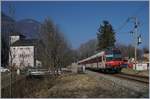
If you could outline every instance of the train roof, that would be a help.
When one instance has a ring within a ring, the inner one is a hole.
[[[100,57],[100,56],[104,55],[104,51],[102,51],[98,53],[89,57],[78,62],[79,63],[85,62],[90,60],[93,59]]]

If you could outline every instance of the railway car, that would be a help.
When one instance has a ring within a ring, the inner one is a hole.
[[[108,50],[102,51],[85,59],[79,61],[78,64],[82,66],[86,66],[84,67],[97,70],[107,71],[110,72],[108,71],[120,72],[122,68],[122,64],[124,64],[123,60],[122,59],[121,51],[117,49],[110,49],[112,50]]]

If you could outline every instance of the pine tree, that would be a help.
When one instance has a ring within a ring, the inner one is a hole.
[[[115,45],[115,40],[116,42],[115,37],[115,33],[113,29],[111,24],[107,21],[103,21],[103,25],[100,25],[100,29],[99,27],[97,35],[98,43],[98,50],[101,50],[114,47]]]

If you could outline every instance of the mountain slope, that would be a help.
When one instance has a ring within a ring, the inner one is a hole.
[[[8,34],[9,36],[12,29],[10,28],[13,28],[13,30],[19,32],[23,34],[28,38],[38,38],[39,30],[41,26],[41,23],[35,20],[31,19],[25,19],[17,21],[13,20],[12,18],[8,16],[4,13],[2,11],[1,18],[1,28],[2,36],[4,36],[6,40],[7,38],[8,40]]]
[[[22,33],[26,36],[28,37],[26,38],[38,38],[39,30],[41,25],[42,24],[37,21],[32,19],[22,19],[24,20],[17,21],[16,24],[17,31],[21,32]]]

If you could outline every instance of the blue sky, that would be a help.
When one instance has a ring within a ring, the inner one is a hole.
[[[46,17],[50,17],[53,21],[54,23],[58,25],[60,29],[65,35],[70,42],[73,48],[77,48],[81,45],[80,44],[84,43],[89,40],[92,39],[96,38],[96,32],[103,20],[107,20],[111,23],[113,27],[116,32],[116,38],[118,43],[129,44],[133,44],[133,37],[132,35],[128,33],[133,27],[133,25],[132,21],[128,23],[119,31],[117,29],[126,21],[128,17],[134,16],[136,15],[142,25],[139,28],[139,33],[141,33],[143,43],[138,47],[141,48],[144,46],[148,46],[149,44],[149,15],[148,6],[149,8],[148,2],[144,1],[110,1],[105,2],[103,1],[94,1],[96,2],[91,1],[87,2],[79,1],[65,1],[56,1],[58,2],[47,1],[43,2],[43,1],[36,2],[26,1],[18,2],[20,1],[12,2],[8,2],[4,1],[6,2],[2,2],[2,11],[8,14],[8,7],[9,3],[14,4],[15,10],[15,20],[19,20],[27,18],[31,18],[36,20],[40,22],[43,22]]]

